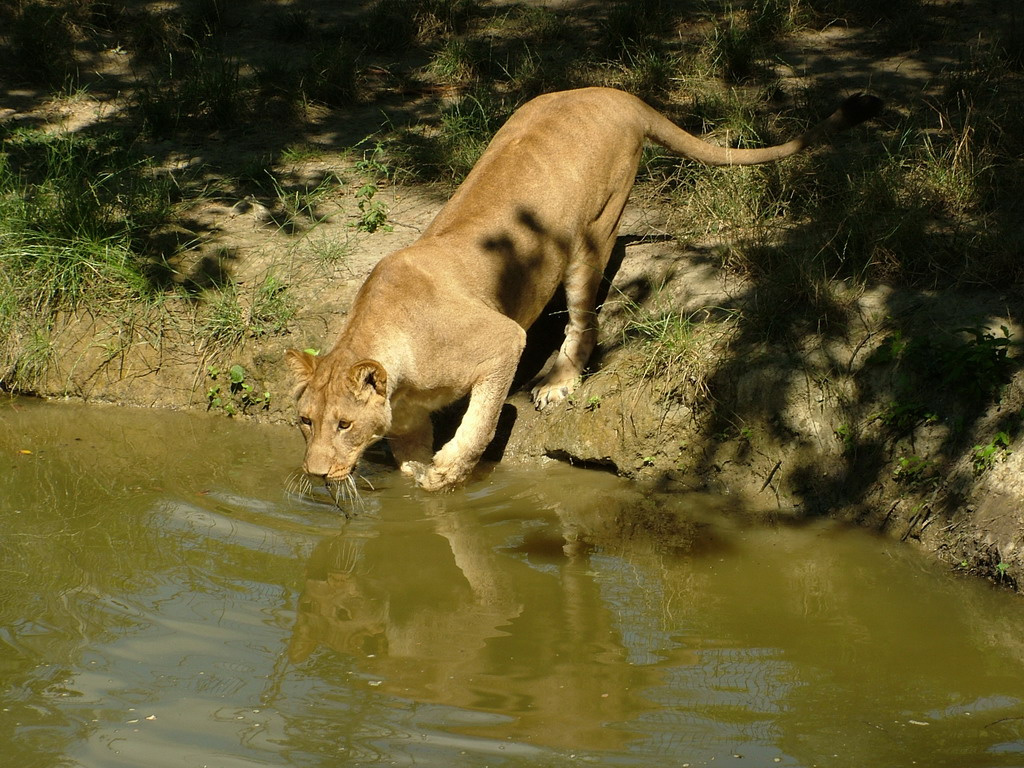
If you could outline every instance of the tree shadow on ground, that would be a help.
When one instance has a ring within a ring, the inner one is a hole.
[[[121,0],[70,3],[57,0],[28,0],[0,11],[0,65],[3,71],[4,127],[41,127],[64,121],[73,132],[117,135],[160,168],[179,168],[184,154],[188,168],[211,169],[218,177],[217,194],[232,201],[252,197],[271,208],[281,194],[297,194],[325,179],[291,179],[272,173],[289,149],[309,143],[328,153],[348,151],[385,127],[437,126],[451,100],[476,88],[506,92],[513,100],[495,108],[506,113],[532,95],[572,85],[580,61],[628,59],[635,51],[656,49],[675,56],[679,31],[708,24],[703,5],[689,0],[648,0],[639,6],[570,0],[542,9],[531,3],[501,4],[423,0],[376,0],[341,4],[324,0],[261,0],[241,6],[219,0],[175,0],[157,5]],[[456,43],[484,47],[471,78],[442,85],[425,69],[446,46]],[[898,16],[884,4],[836,2],[823,3],[819,13],[865,23]],[[76,115],[59,116],[77,94],[95,102],[95,114],[80,122]],[[209,177],[191,178],[187,170],[169,170],[187,197],[204,189]],[[886,87],[920,87],[917,79],[886,72]],[[670,104],[658,104],[693,128],[702,126]],[[900,18],[919,10],[920,2],[901,2]],[[883,72],[865,72],[858,67],[859,86]],[[160,275],[160,251],[151,255]],[[210,234],[201,222],[196,237]]]
[[[864,318],[855,298],[844,300],[821,290],[820,283],[790,275],[788,282],[768,277],[751,280],[748,289],[735,297],[741,319],[728,356],[714,363],[702,426],[705,440],[696,467],[698,474],[712,476],[723,463],[749,457],[754,450],[777,451],[779,461],[766,483],[773,480],[808,514],[823,514],[841,504],[853,507],[868,503],[883,481],[901,482],[907,495],[928,496],[930,509],[948,518],[960,507],[965,478],[954,476],[977,451],[978,433],[1019,435],[1022,415],[1018,407],[992,419],[1006,386],[1023,367],[1013,348],[1020,343],[1006,326],[1018,327],[1024,315],[1020,299],[1008,300],[992,291],[894,289],[869,291],[882,298],[871,306],[872,318]],[[809,434],[793,404],[814,402],[806,408],[819,423],[818,435]],[[803,233],[793,232],[776,247],[798,251],[807,248]],[[765,432],[766,441],[738,439],[747,424]],[[830,442],[833,447],[799,450],[812,441]]]

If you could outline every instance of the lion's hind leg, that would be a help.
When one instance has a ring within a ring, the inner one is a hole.
[[[538,410],[565,399],[577,386],[597,341],[597,324],[596,299],[604,270],[592,261],[581,259],[571,266],[564,281],[568,313],[568,321],[565,332],[565,338],[557,355],[550,367],[531,387],[531,397]]]

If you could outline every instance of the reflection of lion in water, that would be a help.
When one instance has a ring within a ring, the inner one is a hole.
[[[341,655],[356,679],[373,679],[380,695],[498,715],[498,719],[473,717],[472,734],[504,739],[510,734],[528,734],[532,743],[568,748],[618,749],[629,737],[625,731],[607,727],[608,722],[625,722],[652,705],[641,693],[660,683],[662,666],[634,667],[622,632],[628,628],[605,578],[599,578],[586,553],[591,545],[608,552],[623,552],[630,567],[618,572],[630,585],[634,566],[644,573],[660,574],[664,564],[645,529],[645,495],[608,475],[576,475],[566,467],[556,467],[557,474],[541,485],[526,471],[495,509],[519,508],[527,516],[481,515],[481,506],[461,496],[420,497],[418,506],[369,529],[345,533],[320,541],[310,559],[288,655],[295,664],[313,657],[308,670],[317,675],[317,658]],[[671,540],[673,548],[692,544],[696,535],[684,517],[661,508],[661,517],[673,517],[672,526],[659,519],[657,538]],[[549,493],[559,500],[555,511]],[[676,659],[689,653],[678,649]]]
[[[393,543],[384,553],[372,544],[376,539],[352,539],[342,535],[320,541],[308,562],[293,635],[287,651],[292,662],[304,661],[319,646],[360,657],[372,654],[382,657],[411,658],[427,652],[434,664],[443,659],[471,663],[487,637],[522,610],[514,591],[497,562],[501,558],[481,539],[475,519],[461,513],[440,512],[433,516],[436,534],[421,538],[416,552],[395,552]],[[381,567],[397,555],[404,567]]]
[[[296,624],[288,648],[289,658],[295,663],[303,661],[320,645],[324,644],[338,651],[360,656],[381,653],[387,648],[388,598],[386,593],[358,574],[358,554],[351,541],[343,537],[333,537],[322,541],[313,552],[307,565],[305,583],[299,600]]]
[[[596,341],[596,298],[646,139],[686,157],[714,165],[744,165],[781,159],[875,114],[881,103],[865,95],[851,97],[829,118],[788,143],[756,150],[713,146],[686,132],[631,94],[607,88],[589,88],[540,96],[520,108],[498,132],[470,174],[416,243],[381,260],[358,292],[346,327],[332,350],[322,358],[290,349],[289,361],[299,384],[298,414],[307,445],[304,471],[336,483],[347,479],[365,448],[386,435],[400,468],[426,490],[446,489],[464,480],[491,441],[525,341],[525,330],[536,320],[560,284],[565,288],[569,318],[560,352],[531,392],[538,408],[564,399],[577,383]],[[434,454],[430,413],[468,394],[469,406],[453,438]]]

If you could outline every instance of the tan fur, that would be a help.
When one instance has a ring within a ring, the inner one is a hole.
[[[381,260],[358,291],[348,323],[332,350],[321,359],[290,349],[287,357],[298,382],[298,410],[307,444],[304,471],[334,482],[347,478],[366,446],[386,435],[401,469],[429,491],[452,487],[465,479],[491,440],[525,341],[525,331],[537,318],[559,285],[564,284],[569,312],[565,340],[553,364],[531,392],[540,409],[567,397],[581,374],[596,341],[596,297],[646,138],[706,164],[756,164],[786,157],[875,113],[879,104],[873,97],[853,96],[827,120],[787,144],[761,149],[734,149],[710,145],[684,131],[638,99],[614,89],[590,88],[544,95],[525,104],[499,130],[473,170],[416,243]],[[430,413],[467,394],[470,398],[467,412],[453,438],[434,455]]]

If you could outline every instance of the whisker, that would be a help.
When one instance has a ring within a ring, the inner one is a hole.
[[[355,507],[361,512],[365,512],[365,503],[359,491],[356,481],[356,477],[351,473],[346,479],[351,503]]]
[[[304,471],[300,470],[294,470],[288,477],[286,483],[286,493],[302,496],[308,496],[312,495],[313,486],[311,481]]]
[[[352,513],[365,511],[366,506],[356,484],[356,478],[351,474],[341,481],[326,483],[327,489],[335,505],[348,516]]]
[[[327,482],[325,487],[329,490],[330,495],[336,506],[342,506],[344,500],[343,495],[343,490],[340,484],[337,483]]]
[[[331,551],[333,556],[332,569],[340,573],[344,573],[351,574],[354,570],[359,561],[358,552],[354,544],[350,540],[346,539],[339,542],[338,546],[332,547]]]

